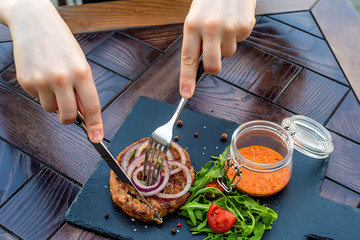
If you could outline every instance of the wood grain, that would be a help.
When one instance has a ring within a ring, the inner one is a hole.
[[[22,238],[29,239],[44,239],[50,236],[64,221],[64,216],[66,211],[76,196],[80,188],[48,168],[45,168],[24,187],[19,193],[0,209],[0,223],[7,228]]]
[[[360,202],[360,194],[343,187],[339,186],[340,185],[336,183],[326,178],[325,178],[321,186],[320,190],[320,194],[321,196],[332,200],[340,203],[354,207],[358,207],[358,206]]]
[[[192,1],[190,0],[175,0],[171,1],[163,0],[127,0],[125,1],[116,1],[101,3],[88,4],[76,6],[70,6],[58,7],[58,11],[70,28],[73,33],[80,33],[130,28],[183,23]],[[296,11],[309,10],[317,0],[302,0],[304,1],[290,0],[285,1],[283,0],[257,0],[256,11],[256,15],[260,15]]]
[[[277,104],[297,114],[305,115],[317,121],[322,124],[328,119],[348,90],[348,88],[344,86],[306,69],[303,69],[295,78],[294,80],[279,98]]]
[[[106,38],[112,34],[112,32],[108,32],[100,32],[84,34],[79,34],[75,35],[75,37],[79,44],[85,54],[87,54],[102,41]]]
[[[163,0],[128,0],[126,1],[115,1],[100,3],[88,4],[76,6],[61,7],[57,8],[60,14],[70,28],[73,33],[79,33],[99,31],[140,27],[171,24],[176,23],[183,23],[187,14],[192,0],[175,0],[171,1]]]
[[[207,75],[198,85],[193,96],[187,104],[187,107],[195,111],[239,123],[242,123],[253,120],[268,120],[280,124],[283,118],[293,115],[292,114],[249,93],[224,82],[216,77]]]
[[[299,12],[287,13],[270,15],[269,17],[277,20],[290,25],[294,27],[314,35],[320,38],[323,38],[323,36],[319,29],[310,12],[311,11],[301,11],[303,12]]]
[[[360,115],[360,107],[358,101],[357,101],[353,92],[350,92],[330,120],[326,126],[328,128],[340,134],[360,143],[360,121],[359,123]]]
[[[8,27],[0,23],[0,42],[12,41],[10,40],[12,40],[10,31]]]
[[[299,30],[266,17],[262,17],[256,24],[252,33],[246,41],[247,42],[267,51],[300,65],[333,79],[334,79],[344,84],[348,84],[348,83],[337,62],[325,41]]]
[[[170,103],[174,103],[180,98],[179,89],[180,62],[181,44],[181,39],[180,39],[157,61],[133,84],[103,112],[104,136],[109,140],[111,140],[123,122],[127,115],[131,110],[134,103],[139,96],[143,96]]]
[[[336,134],[332,134],[333,141],[335,148],[333,152],[330,156],[330,158],[327,169],[325,174],[328,178],[349,188],[358,193],[360,193],[360,173],[359,175],[360,163],[359,159],[360,153],[360,145],[353,142],[345,139]]]
[[[235,85],[251,91],[255,94],[260,96],[270,101],[274,101],[293,78],[300,70],[301,68],[289,62],[283,60],[275,56],[262,51],[246,44],[239,43],[236,53],[231,57],[223,59],[223,70],[217,75],[221,78],[234,84]]]
[[[13,54],[13,43],[11,42],[0,42],[0,72],[1,72],[6,68],[10,66],[14,61]]]
[[[19,238],[16,238],[5,230],[0,226],[0,239],[3,240],[15,240]]]
[[[54,240],[61,240],[68,239],[87,240],[109,240],[113,238],[104,237],[95,233],[91,232],[85,230],[66,223],[52,238],[49,239]]]
[[[151,27],[147,28],[140,28],[132,29],[121,31],[123,33],[129,35],[146,43],[161,51],[165,51],[183,32],[183,24],[174,24],[172,25],[168,25]]]
[[[89,63],[92,71],[93,77],[99,97],[102,109],[104,109],[107,105],[111,103],[111,101],[117,97],[131,82],[123,77],[98,65],[94,63],[90,62]]]
[[[0,137],[31,156],[55,168],[60,172],[82,184],[87,180],[100,158],[99,154],[95,150],[88,141],[85,135],[79,127],[74,124],[65,126],[60,123],[55,114],[46,113],[39,104],[5,87],[0,85]]]
[[[12,65],[0,74],[0,81],[2,81],[8,85],[8,86],[30,98],[30,99],[34,99],[34,97],[31,97],[21,86],[17,80],[16,75],[16,71],[15,64]]]
[[[16,191],[30,178],[40,170],[42,166],[41,164],[23,153],[4,142],[0,140],[0,206]]]
[[[161,53],[141,43],[123,35],[119,33],[116,33],[107,39],[101,44],[94,49],[87,57],[89,59],[100,65],[101,65],[133,81],[137,79],[150,65]]]
[[[360,33],[359,29],[360,23],[360,15],[355,9],[350,0],[345,0],[341,1],[337,0],[320,0],[312,10],[312,12],[319,26],[330,46],[353,89],[358,99],[360,99],[360,60],[358,56],[360,55]]]

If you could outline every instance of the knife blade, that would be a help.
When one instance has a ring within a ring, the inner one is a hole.
[[[137,188],[129,178],[123,170],[110,152],[102,140],[100,143],[92,143],[88,137],[89,142],[91,143],[108,165],[114,172],[118,178],[120,180],[125,183],[129,184],[138,192],[142,199],[142,201],[146,203],[149,207],[151,209],[155,212],[154,213],[152,217],[153,219],[158,220],[162,223],[163,221],[156,209],[153,208],[148,202]],[[76,124],[82,128],[86,134],[87,136],[87,128],[86,128],[84,119],[81,113],[79,112],[78,111],[78,116],[76,120]]]

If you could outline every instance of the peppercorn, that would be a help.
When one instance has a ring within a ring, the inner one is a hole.
[[[221,141],[226,141],[228,137],[229,136],[225,133],[222,133],[221,137]]]
[[[178,135],[177,137],[176,135],[174,138],[175,141],[178,141],[179,139]]]
[[[177,227],[180,228],[181,228],[182,224],[181,226],[181,223],[177,223]]]
[[[198,131],[197,133],[196,131],[194,134],[195,137],[198,137],[199,135]]]
[[[109,218],[109,214],[107,213],[105,214],[104,215],[105,219],[108,219]]]
[[[177,231],[175,230],[177,229],[173,228],[171,230],[171,234],[174,235],[175,235]]]
[[[177,122],[177,126],[180,127],[184,126],[183,125],[183,124],[182,120],[178,120]]]

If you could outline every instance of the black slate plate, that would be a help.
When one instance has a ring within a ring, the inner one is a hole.
[[[259,199],[261,203],[265,203],[279,214],[278,219],[274,222],[272,230],[266,232],[263,239],[273,240],[306,239],[308,235],[315,236],[321,236],[341,240],[360,239],[360,210],[320,197],[318,193],[320,184],[322,180],[327,161],[309,158],[295,151],[293,175],[288,185],[279,193],[273,196]],[[121,239],[203,239],[207,235],[192,235],[189,230],[192,227],[186,224],[186,219],[179,217],[176,213],[164,219],[165,221],[162,225],[143,223],[138,221],[134,221],[123,213],[120,208],[113,205],[109,191],[109,168],[102,159],[98,166],[82,189],[66,214],[66,220],[70,223],[113,237]],[[180,117],[184,123],[183,128],[174,127],[174,135],[179,136],[179,144],[188,150],[196,172],[208,161],[212,155],[217,156],[222,153],[225,147],[230,144],[230,136],[237,127],[236,123],[227,121],[198,113],[185,108]],[[109,149],[115,156],[127,146],[141,138],[149,136],[155,128],[165,123],[172,115],[176,106],[142,97],[137,101],[132,110],[110,144]],[[226,142],[221,142],[220,137],[223,132],[228,133],[229,137]],[[175,228],[180,231],[175,235],[171,235],[171,228]],[[178,221],[183,225],[180,229],[176,227]],[[199,138],[194,137],[195,132],[199,132]],[[109,219],[105,219],[104,214],[109,213]]]

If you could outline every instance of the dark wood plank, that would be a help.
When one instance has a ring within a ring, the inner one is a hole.
[[[46,163],[66,175],[82,184],[87,180],[100,158],[99,154],[95,150],[88,141],[85,135],[79,127],[74,124],[65,126],[60,123],[55,114],[46,113],[39,104],[5,87],[0,85],[0,137],[36,159]]]
[[[275,56],[248,45],[239,43],[236,53],[231,57],[223,59],[223,68],[218,76],[238,86],[246,89],[270,101],[274,101],[292,79],[300,70],[301,68],[289,62],[283,60]]]
[[[143,96],[174,104],[180,98],[179,89],[180,61],[181,45],[181,39],[180,39],[157,61],[133,84],[103,112],[102,116],[103,116],[104,131],[105,137],[109,140],[111,140],[123,122],[127,115],[131,110],[134,103],[139,96]]]
[[[110,32],[94,32],[96,33],[81,34],[75,35],[75,37],[79,44],[85,54],[87,54],[102,41],[112,33]]]
[[[4,142],[0,140],[0,206],[21,186],[31,177],[35,174],[40,170],[42,166],[40,163]]]
[[[312,12],[320,28],[328,42],[354,91],[358,99],[360,99],[360,61],[359,57],[360,53],[360,33],[359,29],[360,23],[360,14],[355,9],[350,0],[336,1],[338,0],[319,0],[312,10]]]
[[[290,25],[294,27],[314,35],[318,37],[323,38],[322,34],[319,29],[310,12],[311,11],[301,11],[303,12],[298,12],[288,13],[269,15],[269,17]]]
[[[360,153],[360,145],[346,139],[336,134],[332,134],[333,141],[335,148],[333,152],[330,156],[330,158],[325,175],[330,179],[347,187],[359,193],[360,193],[360,163],[359,159]]]
[[[0,42],[0,72],[1,72],[6,68],[11,65],[14,61],[13,54],[13,43],[11,42]]]
[[[320,190],[320,194],[321,196],[332,200],[340,203],[354,207],[358,207],[358,206],[360,202],[360,194],[343,187],[342,187],[334,182],[326,178],[325,178],[321,186]]]
[[[121,31],[123,33],[129,35],[146,43],[161,51],[165,51],[183,32],[183,24],[172,24],[174,25],[155,26],[157,27],[142,28],[132,29]]]
[[[91,232],[85,230],[66,223],[52,238],[49,239],[54,240],[61,240],[68,239],[87,240],[109,240],[113,238],[104,237],[95,233]]]
[[[123,35],[119,33],[115,33],[92,51],[87,57],[91,60],[131,80],[136,80],[146,69],[160,54],[160,52],[153,49],[148,46]]]
[[[187,104],[187,107],[193,110],[220,118],[240,123],[242,123],[253,120],[268,120],[280,124],[283,119],[292,115],[292,114],[249,93],[224,82],[216,77],[207,75],[198,85],[193,96]]]
[[[1,224],[0,227],[0,239],[3,240],[14,240],[19,239],[13,236],[13,235],[9,233],[1,227]]]
[[[0,23],[0,42],[12,41],[10,40],[12,40],[10,31],[8,27]]]
[[[12,65],[0,74],[0,81],[2,81],[8,85],[10,87],[19,92],[32,99],[35,99],[32,97],[28,94],[25,91],[21,86],[17,80],[16,75],[16,71],[15,64]]]
[[[45,168],[36,176],[13,198],[2,207],[0,211],[0,223],[7,228],[22,238],[29,239],[44,239],[50,236],[65,220],[65,213],[75,198],[79,190],[79,187],[48,168]]]
[[[102,109],[103,109],[125,89],[131,82],[123,77],[98,65],[89,61],[90,66],[92,70],[93,77],[97,90],[99,96],[100,102]]]
[[[328,46],[325,41],[299,30],[266,17],[262,17],[256,24],[252,33],[246,41],[260,48],[293,62],[345,84],[348,84],[346,79]]]
[[[295,78],[294,80],[279,98],[276,103],[281,106],[292,111],[297,114],[305,115],[317,121],[322,124],[328,119],[348,90],[348,88],[344,86],[306,69],[303,69]]]
[[[330,120],[326,126],[328,128],[340,134],[360,143],[360,106],[352,91],[350,92]]]

